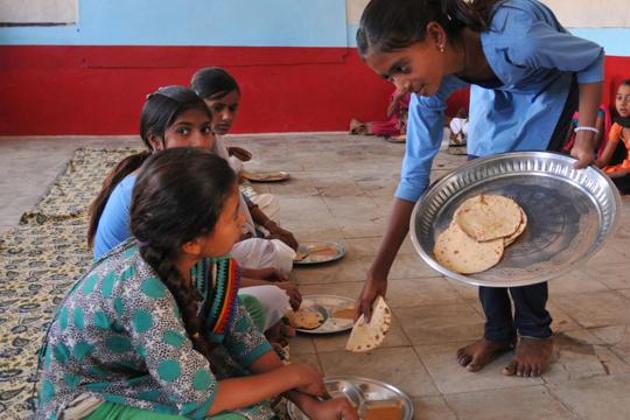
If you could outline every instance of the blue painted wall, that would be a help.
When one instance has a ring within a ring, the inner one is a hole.
[[[172,46],[271,46],[294,47],[346,47],[348,40],[345,0],[185,0],[171,1],[145,0],[79,0],[79,17],[77,25],[46,27],[0,27],[0,45],[149,45]]]

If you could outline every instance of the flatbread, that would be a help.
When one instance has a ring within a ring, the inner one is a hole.
[[[371,350],[379,346],[383,343],[384,339],[390,328],[391,322],[391,311],[381,295],[374,302],[372,308],[372,317],[370,323],[366,323],[364,315],[361,315],[355,323],[352,330],[345,349],[354,352],[362,352]]]
[[[483,242],[479,242],[468,235],[460,228],[459,224],[453,221],[447,230],[446,230],[439,235],[435,244],[434,253],[436,260],[443,266],[452,271],[463,274],[470,274],[484,271],[492,267],[498,263],[503,255],[504,247],[504,238]]]
[[[456,211],[454,215],[454,219],[461,229],[471,237],[478,241],[488,241],[500,238],[508,237],[516,232],[521,222],[521,214],[522,210],[518,204],[512,199],[498,195],[491,195],[481,194],[464,201]]]
[[[308,308],[303,308],[293,313],[290,317],[290,321],[293,326],[298,329],[312,330],[318,328],[323,324],[325,320],[323,315],[318,311],[314,309]]]
[[[509,236],[504,238],[504,246],[506,247],[510,245],[524,232],[528,222],[527,216],[523,209],[521,207],[521,222],[518,227],[516,232]]]

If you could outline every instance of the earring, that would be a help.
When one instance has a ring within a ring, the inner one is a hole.
[[[442,45],[444,44],[440,45],[439,49],[441,53],[444,53],[445,49],[444,45]]]

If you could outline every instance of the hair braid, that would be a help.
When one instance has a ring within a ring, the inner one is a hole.
[[[207,338],[207,327],[197,313],[198,306],[201,298],[197,292],[191,287],[186,285],[167,252],[159,249],[150,245],[140,244],[140,253],[143,258],[158,274],[173,296],[181,313],[185,328],[193,344],[194,349],[198,351],[203,355],[211,362],[211,353],[214,347]]]

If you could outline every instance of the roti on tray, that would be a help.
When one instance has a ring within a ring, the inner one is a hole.
[[[510,245],[515,242],[518,237],[524,232],[528,221],[526,213],[521,209],[521,221],[516,231],[516,232],[509,236],[504,238],[504,246],[506,247]]]
[[[461,204],[454,214],[454,219],[462,230],[471,237],[479,241],[487,241],[500,238],[508,237],[516,232],[521,222],[521,218],[522,209],[513,199],[498,195],[481,194],[468,199]]]
[[[477,273],[487,270],[500,262],[506,248],[510,245],[525,231],[528,221],[525,211],[512,199],[498,195],[481,194],[465,200],[456,210],[450,226],[438,235],[434,247],[434,255],[439,264],[450,270],[462,274],[470,274]]]
[[[454,220],[447,230],[446,230],[439,235],[435,244],[434,251],[435,257],[440,264],[452,271],[463,274],[470,274],[484,271],[492,267],[498,263],[503,255],[504,247],[504,239],[502,238],[484,242],[477,241],[465,233]]]
[[[382,296],[379,296],[374,302],[372,306],[372,316],[370,322],[367,323],[363,314],[358,318],[353,327],[350,336],[346,345],[346,350],[354,352],[362,352],[374,349],[382,344],[391,326],[391,311]]]

